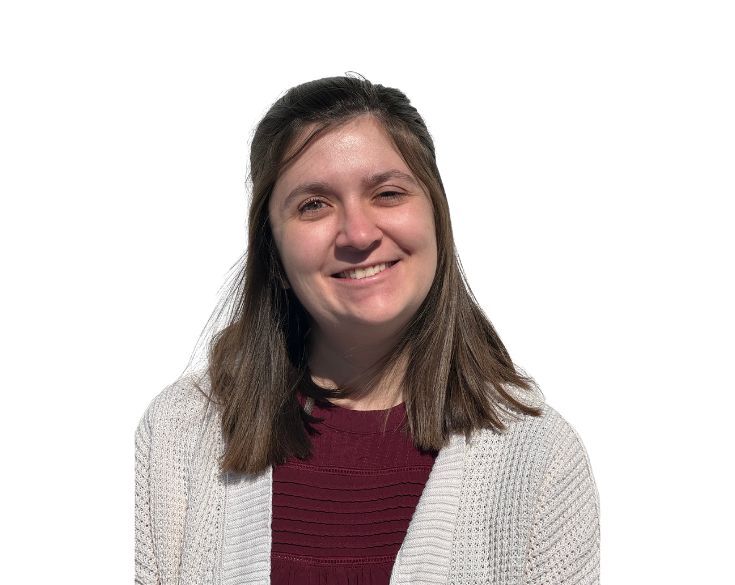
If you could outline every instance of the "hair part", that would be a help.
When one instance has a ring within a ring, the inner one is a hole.
[[[208,345],[207,368],[210,399],[218,406],[226,449],[220,463],[222,471],[257,473],[290,457],[308,458],[315,419],[302,408],[296,392],[312,397],[320,405],[329,406],[328,398],[347,395],[355,389],[348,385],[335,390],[321,388],[312,381],[308,363],[309,315],[289,287],[269,223],[268,203],[278,177],[318,136],[361,115],[373,115],[381,124],[432,201],[437,245],[437,271],[429,293],[394,345],[365,376],[369,383],[377,383],[406,367],[399,382],[407,414],[407,428],[417,449],[439,450],[453,433],[469,434],[484,427],[500,432],[506,428],[500,410],[519,415],[539,416],[542,410],[521,400],[538,390],[534,381],[514,365],[499,336],[473,296],[456,253],[447,199],[436,162],[434,143],[421,116],[402,92],[358,77],[323,78],[293,87],[275,102],[257,126],[251,143],[249,229],[246,258],[224,298],[232,305],[223,328],[212,336]]]

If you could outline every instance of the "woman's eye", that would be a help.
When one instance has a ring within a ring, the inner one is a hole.
[[[396,191],[386,191],[385,192],[381,192],[378,196],[385,200],[391,201],[398,200],[404,196],[404,193]]]
[[[313,213],[320,210],[323,203],[320,199],[311,199],[304,202],[298,209],[300,214],[306,214]]]

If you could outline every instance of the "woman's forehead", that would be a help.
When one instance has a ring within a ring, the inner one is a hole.
[[[374,133],[392,144],[392,139],[379,118],[370,113],[366,113],[339,120],[324,122],[309,122],[294,135],[287,146],[282,160],[288,163],[282,166],[281,173],[285,172],[285,168],[296,162],[302,155],[316,144],[327,140],[333,143],[336,136],[344,139],[346,134],[360,130],[371,129]]]
[[[347,181],[373,183],[376,176],[383,174],[387,178],[404,179],[415,182],[415,177],[388,133],[379,122],[360,120],[353,120],[336,128],[327,128],[324,133],[314,137],[282,170],[274,187],[273,194],[280,196],[283,190],[290,190],[299,183],[310,182],[338,182]],[[312,134],[307,130],[304,133],[307,138]],[[304,137],[296,145],[303,145]]]

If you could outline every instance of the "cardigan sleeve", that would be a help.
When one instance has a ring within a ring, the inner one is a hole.
[[[579,436],[571,426],[564,421],[550,458],[538,495],[531,530],[524,581],[524,585],[599,585],[600,528],[599,523],[599,496],[586,450]]]
[[[140,421],[135,433],[135,585],[158,585],[160,580],[155,553],[152,529],[150,505],[150,465],[152,404],[146,411]]]
[[[181,577],[182,555],[191,481],[192,465],[205,410],[206,402],[194,383],[199,379],[196,372],[167,386],[152,400],[137,427],[135,437],[135,583],[141,585],[159,585],[163,583],[179,583]]]

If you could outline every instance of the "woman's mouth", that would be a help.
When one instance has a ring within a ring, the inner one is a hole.
[[[334,275],[333,276],[337,278],[345,279],[358,280],[379,274],[379,273],[396,264],[398,260],[384,263],[379,263],[363,268],[351,270],[347,270]]]

